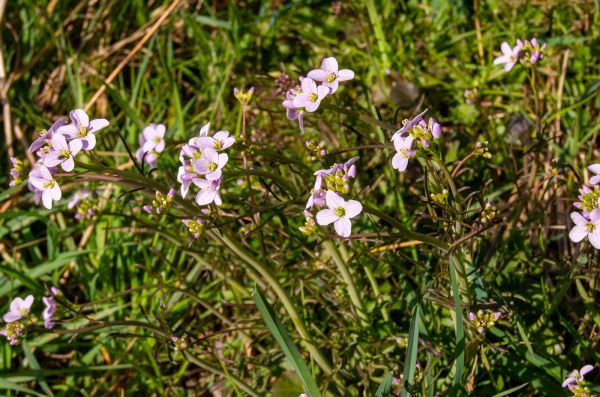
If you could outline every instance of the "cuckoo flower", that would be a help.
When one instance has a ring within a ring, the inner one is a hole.
[[[54,167],[60,164],[61,167],[64,171],[69,172],[73,170],[74,166],[74,158],[81,149],[83,145],[82,140],[78,139],[73,139],[68,143],[63,135],[56,134],[51,137],[52,152],[51,151],[43,157],[43,164],[48,167]]]
[[[322,85],[318,87],[313,79],[306,77],[301,80],[301,92],[295,95],[293,99],[293,106],[296,108],[304,108],[308,112],[315,112],[319,106],[322,99],[329,94],[330,90],[329,88]]]
[[[323,82],[323,86],[330,88],[330,92],[331,94],[335,93],[338,88],[340,82],[354,79],[354,73],[352,70],[346,69],[339,70],[338,62],[335,57],[330,57],[323,59],[320,69],[316,69],[309,72],[307,76],[308,77],[316,81]]]
[[[63,119],[59,119],[51,126],[49,130],[43,130],[40,135],[37,139],[33,141],[29,148],[29,152],[33,153],[40,149],[43,146],[48,143],[57,129],[67,124],[67,120]]]
[[[56,133],[61,134],[70,139],[81,139],[84,150],[90,150],[94,148],[96,144],[95,132],[96,133],[110,124],[106,119],[98,119],[90,120],[88,115],[81,109],[77,109],[70,112],[70,117],[73,123],[57,128]]]
[[[501,44],[502,55],[494,59],[494,65],[500,65],[504,64],[504,70],[508,72],[511,70],[518,61],[522,50],[522,45],[517,44],[513,49],[506,41]]]
[[[147,152],[154,151],[160,153],[164,150],[165,146],[164,136],[166,131],[166,128],[164,124],[157,124],[151,123],[143,129],[142,134],[144,142],[141,148],[143,152]]]
[[[587,373],[591,372],[594,368],[592,365],[586,365],[579,370],[574,370],[565,380],[562,384],[562,387],[566,387],[574,383],[580,383],[584,381],[584,378]]]
[[[44,325],[46,329],[51,329],[55,326],[55,321],[56,303],[54,298],[59,292],[58,288],[52,287],[50,289],[50,296],[42,298],[45,307],[42,314],[44,321]]]
[[[196,203],[199,205],[207,205],[213,202],[218,206],[222,204],[222,201],[219,193],[220,185],[222,181],[222,177],[214,180],[196,179],[192,182],[201,189],[196,196]]]
[[[397,152],[392,159],[392,167],[400,172],[404,172],[407,167],[409,159],[415,156],[416,152],[412,148],[413,139],[411,136],[403,137],[399,137],[394,140],[394,146]]]
[[[206,148],[202,151],[202,155],[200,159],[194,161],[193,166],[193,170],[199,174],[204,175],[207,180],[215,180],[220,178],[222,174],[222,169],[226,164],[228,160],[228,155],[224,153],[219,153],[215,150],[210,148]]]
[[[423,116],[428,110],[429,109],[425,109],[425,110],[410,120],[405,120],[404,119],[402,128],[401,128],[395,132],[391,139],[394,140],[407,134],[416,126],[423,120]]]
[[[60,200],[61,196],[61,191],[59,186],[53,178],[47,167],[41,164],[37,164],[29,174],[29,181],[34,188],[42,192],[41,197],[43,205],[48,209],[52,209],[52,202]]]
[[[202,148],[212,148],[216,150],[223,150],[228,148],[232,146],[235,142],[235,138],[230,135],[228,131],[219,131],[211,137],[205,136],[196,138],[195,143],[196,146]]]
[[[343,237],[349,237],[351,233],[351,223],[350,219],[361,213],[362,209],[361,203],[355,200],[350,200],[346,201],[340,196],[329,189],[326,193],[326,203],[328,208],[318,212],[316,216],[317,223],[322,226],[328,225],[334,222],[334,227],[337,234]]]
[[[582,241],[586,236],[590,242],[596,249],[600,249],[600,209],[596,209],[590,213],[590,218],[589,220],[577,212],[572,212],[570,216],[575,225],[570,231],[569,236],[572,241],[577,243]]]
[[[19,320],[26,316],[29,312],[35,298],[31,295],[29,295],[24,299],[18,297],[13,300],[10,305],[10,311],[3,316],[3,320],[8,323],[14,322]]]
[[[293,101],[296,96],[302,91],[299,85],[297,87],[290,89],[286,93],[286,100],[282,103],[286,110],[286,115],[289,120],[298,120],[299,127],[302,133],[304,133],[304,126],[303,119],[304,109],[299,109],[294,106]]]
[[[25,170],[25,164],[20,160],[14,157],[9,157],[12,164],[12,167],[10,171],[10,179],[9,186],[12,187],[17,185],[22,182],[22,175]]]

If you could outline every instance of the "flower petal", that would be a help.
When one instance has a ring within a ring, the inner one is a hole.
[[[579,372],[582,377],[586,375],[587,373],[591,372],[594,368],[594,366],[590,365],[585,365],[585,366],[581,368]]]
[[[587,233],[585,225],[576,225],[576,226],[572,228],[569,234],[569,237],[572,241],[577,243],[581,241],[586,237]]]
[[[598,231],[588,234],[588,238],[590,242],[596,249],[600,249],[600,231]]]
[[[359,202],[355,200],[348,200],[345,204],[345,216],[349,218],[353,218],[362,212],[362,204]]]
[[[334,210],[332,209],[323,209],[316,214],[316,219],[318,224],[323,226],[328,225],[338,220],[340,218],[334,214]]]
[[[345,204],[345,203],[344,199],[332,190],[328,190],[326,193],[326,198],[325,196],[327,206],[332,209],[334,209],[341,206],[342,208]]]
[[[345,81],[354,79],[355,75],[353,71],[349,69],[342,69],[337,72],[337,80],[341,81]]]
[[[580,213],[576,212],[572,212],[570,215],[571,218],[573,222],[577,225],[584,225],[588,223],[587,219],[583,217]]]
[[[90,122],[89,127],[89,131],[95,133],[104,128],[108,126],[109,124],[108,120],[104,119],[95,119]]]
[[[337,72],[339,67],[337,61],[335,57],[329,57],[324,59],[323,59],[322,63],[321,68],[322,69],[329,72],[335,73]]]
[[[311,71],[306,76],[316,81],[320,81],[321,82],[326,81],[327,76],[327,72],[324,70],[320,69],[316,69]]]
[[[350,219],[343,217],[345,218],[341,218],[335,222],[334,223],[334,227],[336,231],[337,234],[343,237],[349,237],[351,233],[351,223]]]
[[[80,109],[76,109],[72,111],[71,111],[69,115],[72,120],[76,125],[77,126],[81,126],[88,127],[89,125],[89,117],[84,110]]]

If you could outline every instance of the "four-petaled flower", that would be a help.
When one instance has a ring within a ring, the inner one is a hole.
[[[35,298],[31,295],[29,295],[24,299],[17,297],[10,304],[10,311],[3,316],[3,320],[8,323],[14,322],[19,320],[26,316],[29,312]]]
[[[494,59],[494,65],[499,65],[504,64],[504,71],[510,71],[518,61],[522,50],[522,42],[520,46],[519,43],[514,47],[512,48],[506,41],[501,44],[502,55]]]
[[[318,212],[316,216],[317,223],[322,226],[328,225],[334,222],[334,227],[337,234],[343,237],[349,237],[351,233],[351,223],[350,219],[361,213],[362,209],[361,203],[355,200],[350,200],[346,201],[340,196],[331,190],[326,191],[325,200],[328,208]]]
[[[222,174],[222,169],[228,161],[228,155],[224,153],[218,153],[215,149],[209,148],[205,148],[202,152],[201,158],[193,162],[193,170],[199,174],[204,175],[207,180],[215,180],[220,178]]]
[[[323,85],[317,86],[314,80],[308,77],[306,77],[301,80],[301,92],[296,95],[293,99],[293,106],[296,108],[304,108],[308,112],[315,112],[319,106],[322,99],[330,93],[330,89]]]
[[[397,152],[392,159],[392,167],[403,173],[406,169],[410,158],[415,156],[416,152],[412,148],[413,138],[410,136],[404,137],[398,136],[394,141],[394,146]]]
[[[62,194],[59,186],[53,178],[47,167],[41,164],[37,164],[29,174],[29,182],[39,191],[41,191],[41,197],[43,205],[48,209],[52,209],[52,202],[60,200]]]
[[[218,206],[222,204],[222,201],[219,192],[221,182],[222,178],[213,180],[199,179],[194,179],[193,182],[201,190],[197,193],[195,201],[199,205],[207,205],[213,202]]]
[[[339,70],[338,62],[335,57],[329,57],[322,60],[321,69],[316,69],[309,72],[307,76],[308,77],[316,81],[323,82],[323,86],[330,88],[330,93],[332,94],[336,92],[340,82],[354,79],[354,73],[352,70],[346,69]]]
[[[157,124],[151,123],[143,129],[142,133],[145,142],[142,146],[142,152],[149,152],[153,150],[158,153],[162,152],[164,150],[165,146],[164,136],[166,131],[166,128],[164,124]]]
[[[574,370],[565,380],[562,384],[562,387],[566,387],[574,383],[580,383],[585,380],[584,379],[585,375],[593,370],[595,368],[591,365],[585,365],[579,370]]]
[[[577,243],[582,241],[586,236],[590,242],[596,249],[600,249],[600,209],[591,211],[589,220],[579,213],[574,211],[570,215],[575,225],[570,231],[569,236],[572,241]]]
[[[73,123],[59,127],[56,131],[56,133],[61,134],[70,139],[81,139],[84,151],[94,149],[96,142],[95,132],[96,133],[110,124],[107,119],[95,119],[90,121],[89,116],[81,109],[77,109],[70,112],[70,117]]]
[[[73,170],[74,166],[74,157],[82,148],[83,144],[81,139],[73,139],[68,143],[63,135],[56,134],[51,137],[52,152],[51,151],[43,157],[43,164],[48,167],[54,167],[60,164],[61,167],[64,171],[69,172]]]

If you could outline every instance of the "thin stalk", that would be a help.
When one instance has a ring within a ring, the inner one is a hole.
[[[362,301],[359,296],[350,272],[336,247],[331,241],[328,240],[323,243],[323,246],[333,260],[336,265],[338,270],[347,286],[350,298],[355,308],[363,326],[367,327],[369,324],[369,319]]]

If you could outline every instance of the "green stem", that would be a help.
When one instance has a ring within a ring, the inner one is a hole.
[[[353,280],[344,260],[343,260],[333,242],[327,241],[322,242],[325,249],[331,257],[336,265],[338,270],[347,286],[350,298],[364,327],[369,326],[369,320],[364,306],[359,296]]]

